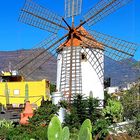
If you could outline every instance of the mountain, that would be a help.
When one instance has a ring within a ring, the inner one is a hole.
[[[105,73],[105,77],[110,77],[111,79],[111,86],[120,86],[122,87],[126,85],[126,83],[129,83],[135,81],[139,78],[140,78],[140,62],[133,59],[133,60],[130,61],[134,63],[128,63],[128,61],[126,60],[120,63],[106,57],[105,58],[105,63],[104,67]],[[22,49],[24,50],[10,51],[0,51],[0,71],[5,70],[12,69],[19,61],[21,59],[25,57],[30,57],[30,55],[32,52],[32,50],[26,50]],[[49,79],[51,82],[56,83],[56,76],[57,62],[55,57],[52,58],[52,59],[38,68],[34,73],[29,76],[28,76],[27,80],[36,80]],[[38,62],[37,62],[35,63],[40,63]]]
[[[130,83],[136,81],[140,78],[140,62],[133,59],[129,60],[125,60],[122,62],[117,62],[113,60],[106,57],[105,58],[105,68],[104,66],[105,73],[105,77],[110,77],[111,79],[111,86],[118,86],[123,87],[128,83]]]
[[[0,71],[8,71],[10,69],[14,70],[14,66],[18,64],[21,59],[22,61],[22,59],[27,57],[29,58],[33,52],[33,50],[26,50],[22,49],[24,50],[10,51],[0,51]],[[47,79],[53,83],[57,82],[56,81],[56,76],[57,62],[55,57],[52,57],[51,59],[42,65],[36,70],[32,74],[25,78],[25,80],[38,80]],[[34,65],[31,65],[30,69],[34,69]],[[40,59],[35,62],[37,65],[40,61]],[[28,69],[30,68],[27,68],[28,72],[29,71]],[[27,69],[23,70],[26,71],[26,70]]]

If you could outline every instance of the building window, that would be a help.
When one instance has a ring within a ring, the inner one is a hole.
[[[19,95],[20,94],[20,90],[16,89],[15,91],[14,89],[14,95]]]

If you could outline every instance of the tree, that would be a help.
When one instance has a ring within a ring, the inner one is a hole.
[[[65,118],[65,125],[69,126],[69,127],[71,131],[73,127],[74,128],[78,129],[81,125],[85,119],[90,119],[92,124],[94,125],[95,121],[101,116],[101,110],[97,107],[99,107],[99,100],[96,99],[91,97],[87,98],[86,99],[83,95],[79,94],[76,94],[78,95],[74,96],[73,101],[70,105],[70,107],[67,112]]]
[[[80,125],[82,124],[85,119],[87,115],[87,103],[83,96],[84,95],[78,94],[75,96],[74,95],[73,101],[68,108],[65,118],[65,125],[69,126],[70,130],[73,128],[79,129]]]
[[[60,108],[56,105],[52,104],[52,102],[47,100],[47,101],[44,102],[38,109],[34,111],[34,113],[33,117],[29,119],[29,123],[32,125],[37,126],[44,125],[48,125],[52,117],[57,114],[57,113],[59,109]]]
[[[56,90],[56,85],[51,83],[50,86],[50,93],[57,91]]]
[[[124,116],[125,119],[129,119],[131,120],[140,113],[140,95],[139,91],[140,93],[139,88],[140,88],[138,83],[137,85],[133,86],[130,90],[126,91],[123,96],[122,96],[120,100],[123,106],[124,112],[123,116]]]

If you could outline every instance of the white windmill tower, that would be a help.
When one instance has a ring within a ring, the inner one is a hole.
[[[35,49],[34,53],[20,61],[17,68],[22,71],[24,68],[28,76],[35,70],[43,64],[48,62],[48,60],[58,52],[57,63],[58,67],[57,72],[57,90],[63,93],[64,96],[71,100],[73,94],[82,93],[87,95],[88,97],[91,92],[94,97],[98,97],[100,99],[104,99],[103,90],[103,74],[104,72],[103,68],[104,66],[103,61],[105,56],[117,61],[122,61],[123,59],[127,59],[133,56],[136,50],[136,44],[132,43],[119,39],[113,37],[108,35],[97,32],[98,31],[91,30],[87,32],[83,27],[87,23],[90,27],[118,9],[126,4],[132,0],[101,0],[90,9],[84,16],[83,21],[79,23],[79,25],[75,26],[74,17],[81,13],[82,0],[65,0],[65,17],[73,19],[71,25],[68,24],[64,18],[49,10],[37,4],[32,0],[26,0],[24,6],[21,10],[21,14],[19,20],[22,22],[53,33],[50,37],[43,41],[37,46],[40,49]],[[60,28],[69,32],[57,40],[56,34]],[[32,67],[35,68],[29,72]]]
[[[96,42],[89,41],[93,44],[90,47],[89,44],[88,40],[83,37],[84,36],[85,36],[89,38],[94,39],[83,27],[80,27],[77,32],[76,31],[74,35],[73,33],[73,39],[69,38],[58,48],[57,67],[57,90],[63,93],[65,97],[67,97],[72,96],[76,94],[85,94],[83,95],[88,96],[92,93],[93,97],[98,98],[102,100],[104,99],[104,88],[103,83],[104,79],[103,72],[103,60],[104,62],[103,46],[96,41]],[[73,44],[72,49],[71,46],[71,41]],[[70,77],[71,79],[71,84],[70,81]],[[69,93],[71,92],[71,96]],[[78,34],[81,33],[83,34]]]

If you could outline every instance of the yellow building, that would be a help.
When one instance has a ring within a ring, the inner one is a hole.
[[[7,104],[11,104],[14,107],[18,107],[23,104],[24,104],[26,100],[29,100],[32,105],[35,106],[35,105],[39,106],[43,97],[46,100],[48,97],[49,99],[50,87],[49,81],[46,81],[45,79],[41,81],[23,81],[23,80],[22,76],[16,75],[12,75],[12,73],[6,73],[8,72],[4,73],[3,74],[2,76],[1,74],[2,80],[0,83],[0,103],[1,103],[6,106]]]

